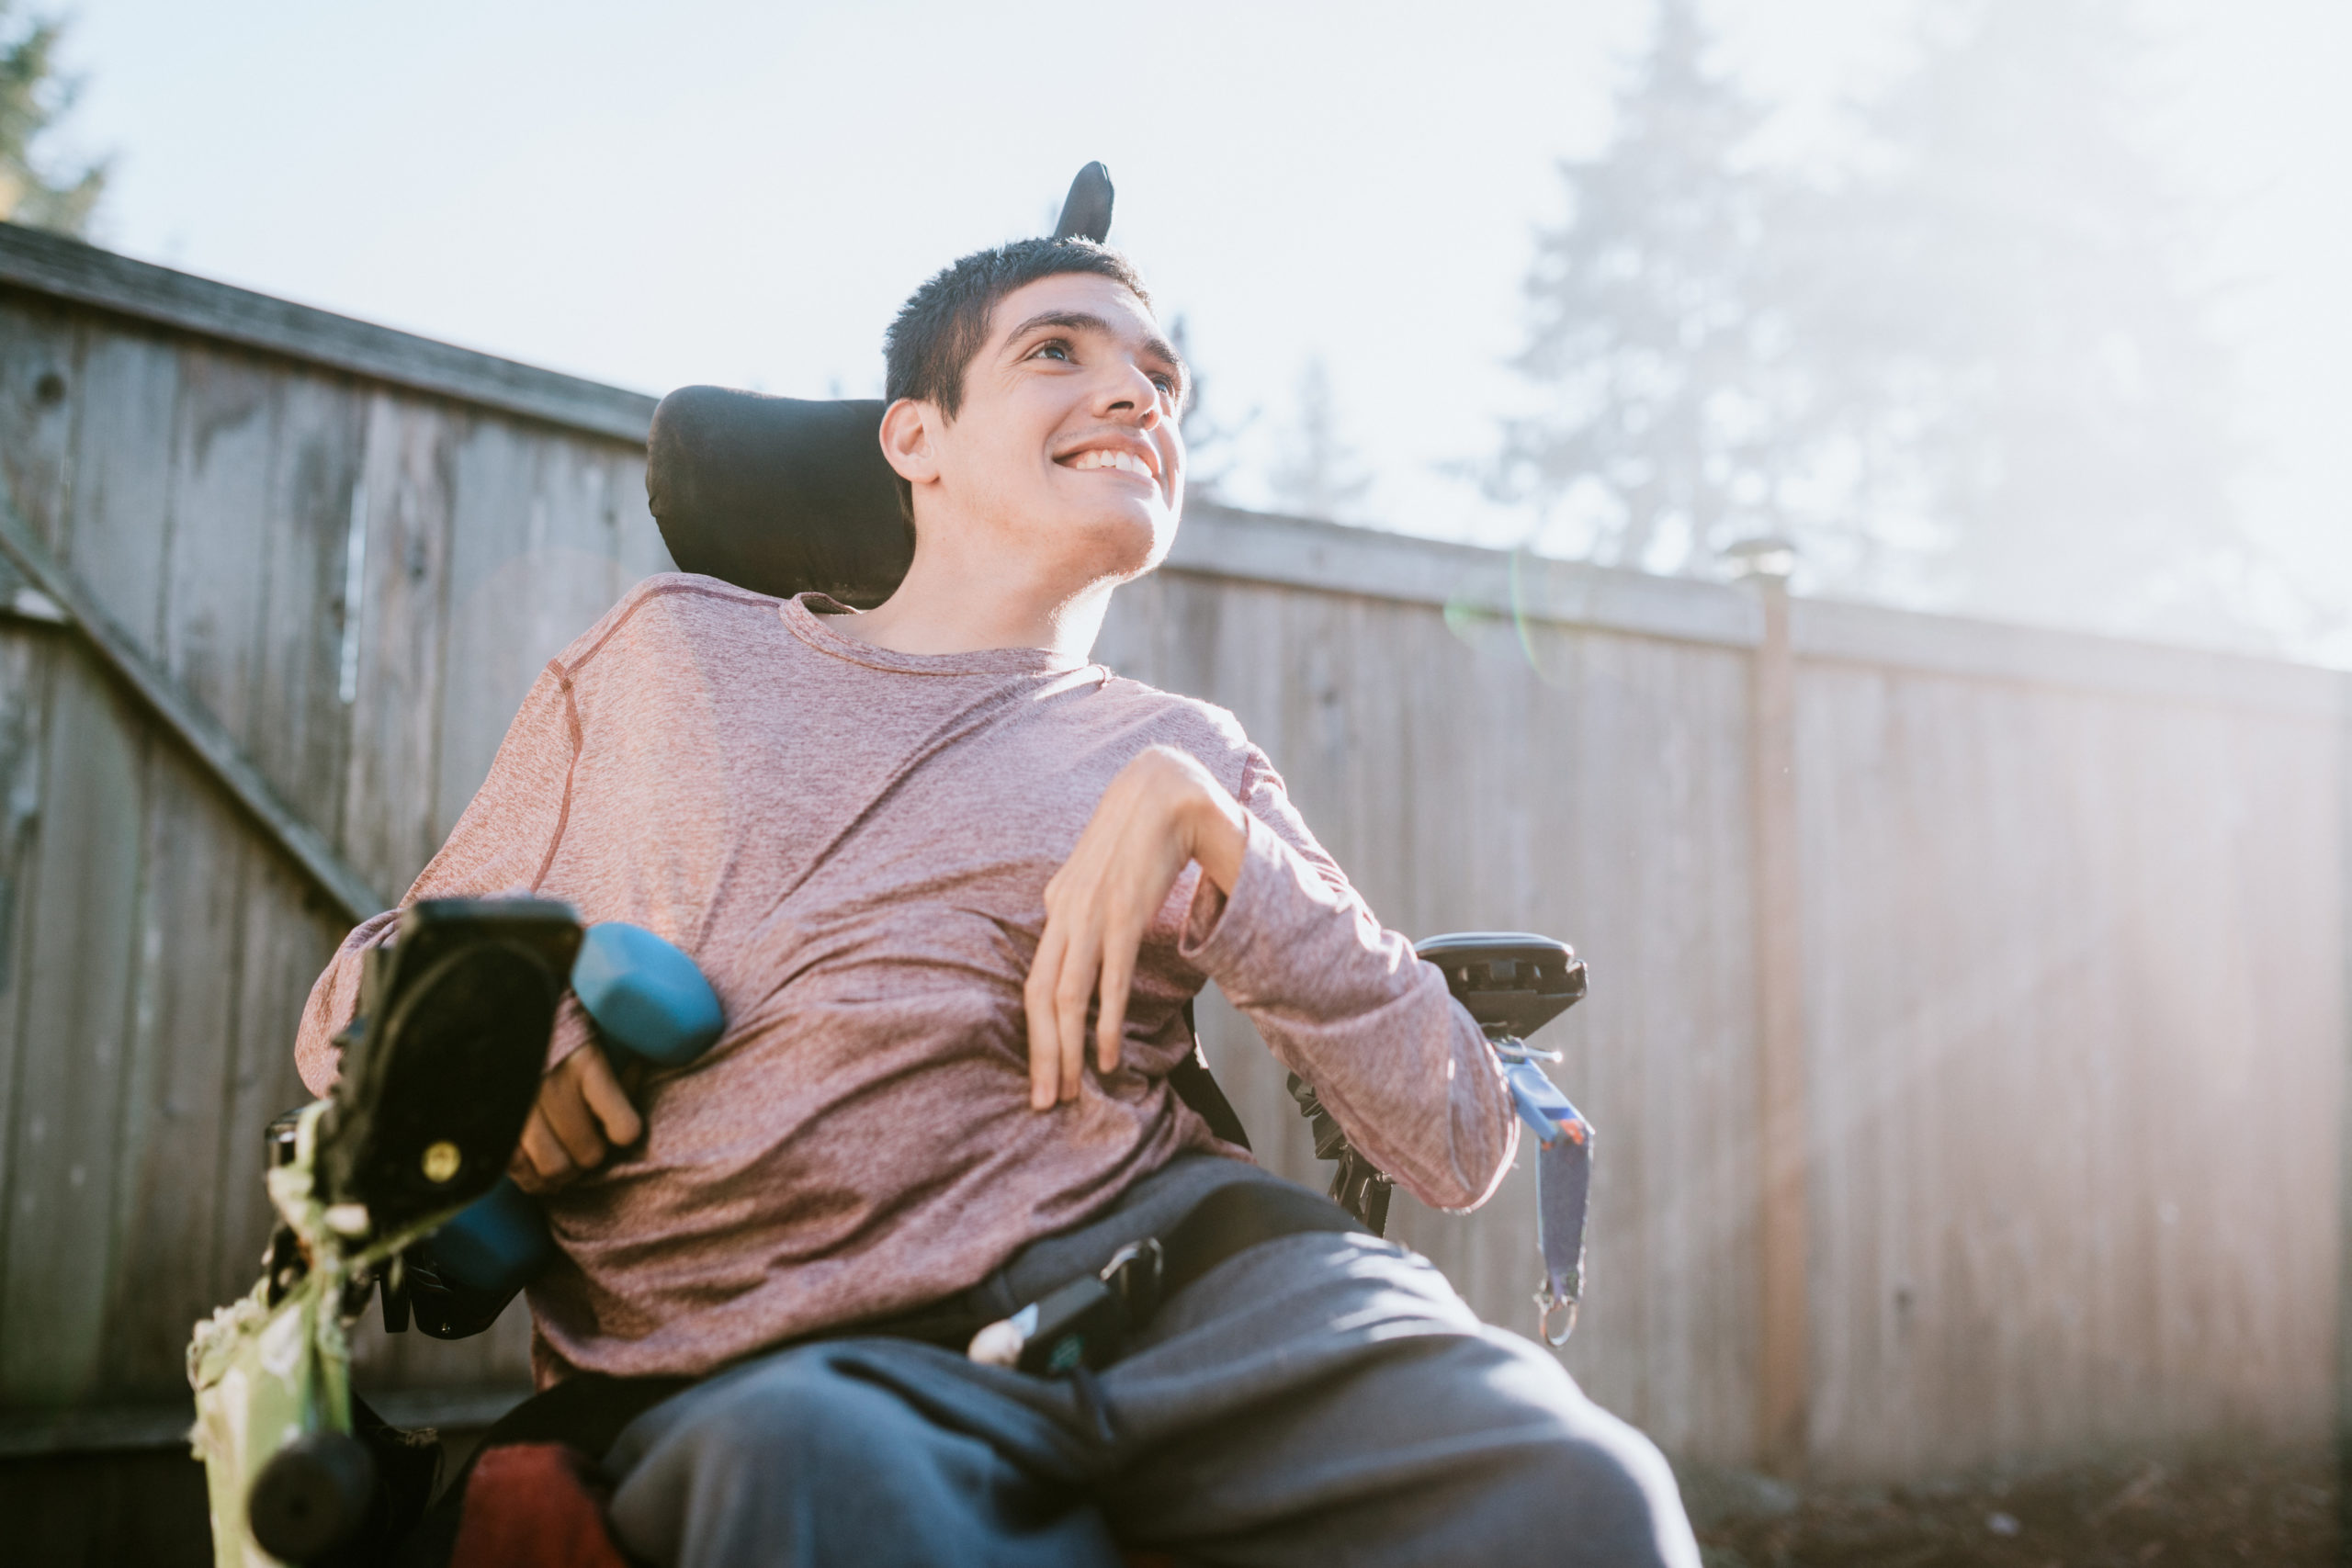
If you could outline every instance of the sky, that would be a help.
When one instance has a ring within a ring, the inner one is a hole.
[[[1509,543],[1530,520],[1485,500],[1459,473],[1488,454],[1521,390],[1506,362],[1524,333],[1521,289],[1538,228],[1561,216],[1555,162],[1605,141],[1611,94],[1646,37],[1647,0],[1511,5],[1193,4],[1169,9],[1026,5],[451,0],[80,0],[63,59],[85,81],[67,141],[114,161],[96,239],[125,253],[403,329],[652,393],[707,380],[808,397],[878,391],[880,329],[910,289],[957,253],[1047,228],[1072,173],[1090,158],[1109,163],[1120,191],[1113,240],[1143,265],[1165,313],[1181,313],[1217,422],[1248,424],[1236,498],[1279,457],[1306,364],[1326,364],[1340,430],[1374,476],[1363,520],[1439,536]],[[2352,6],[2342,0],[2143,0],[2152,39],[2150,131],[2208,206],[2219,325],[2237,356],[2245,525],[2288,577],[2347,624],[2302,637],[2298,652],[2352,664],[2352,185],[2343,168],[2352,140]],[[1726,67],[1781,112],[1769,135],[1783,150],[1835,149],[1844,104],[1901,67],[1913,23],[1907,0],[1719,0],[1709,9]]]

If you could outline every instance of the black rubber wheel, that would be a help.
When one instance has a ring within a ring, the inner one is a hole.
[[[346,1433],[321,1432],[301,1436],[273,1457],[254,1481],[248,1501],[249,1528],[266,1551],[288,1563],[301,1564],[321,1559],[351,1540],[368,1517],[376,1487],[376,1464],[365,1444]]]

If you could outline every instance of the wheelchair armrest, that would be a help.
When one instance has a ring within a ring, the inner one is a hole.
[[[1531,1034],[1584,997],[1587,989],[1586,968],[1567,944],[1527,932],[1458,932],[1429,938],[1416,944],[1416,953],[1445,973],[1449,989],[1492,1041],[1521,1039]],[[1313,1086],[1295,1072],[1288,1078],[1289,1092],[1310,1126],[1317,1159],[1336,1162],[1329,1196],[1363,1222],[1375,1235],[1384,1235],[1393,1181],[1352,1145],[1344,1129],[1321,1101]]]
[[[1525,932],[1458,932],[1431,937],[1416,943],[1416,953],[1444,972],[1450,990],[1491,1038],[1524,1039],[1582,998],[1588,989],[1586,967],[1567,943]]]

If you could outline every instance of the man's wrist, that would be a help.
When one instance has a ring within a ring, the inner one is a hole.
[[[1227,897],[1231,897],[1238,881],[1247,846],[1246,825],[1240,805],[1213,789],[1197,790],[1189,805],[1188,836],[1193,860],[1201,866],[1204,874]]]

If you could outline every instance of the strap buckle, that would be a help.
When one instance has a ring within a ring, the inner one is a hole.
[[[1039,1377],[1060,1376],[1081,1367],[1096,1370],[1117,1359],[1128,1336],[1149,1319],[1159,1304],[1166,1254],[1158,1237],[1147,1237],[1122,1247],[1096,1275],[1082,1276],[1007,1317],[984,1326],[970,1341],[967,1356],[974,1362],[1020,1371]]]
[[[1139,1327],[1150,1319],[1159,1305],[1166,1264],[1165,1250],[1158,1236],[1148,1236],[1121,1247],[1097,1276],[1118,1295],[1125,1308],[1130,1325]]]

